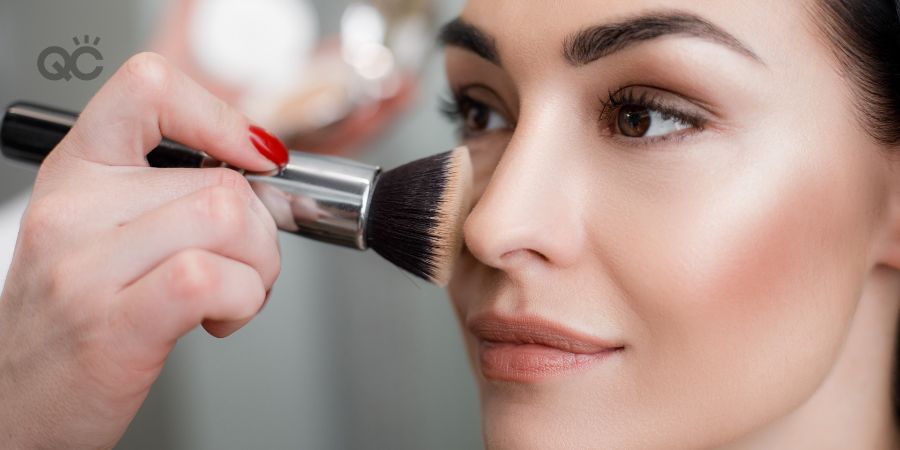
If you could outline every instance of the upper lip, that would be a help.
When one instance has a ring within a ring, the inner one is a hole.
[[[480,340],[497,343],[524,344],[537,344],[579,354],[592,354],[620,348],[624,346],[606,340],[583,333],[538,316],[523,316],[507,317],[495,314],[486,314],[473,317],[466,321],[466,327]]]

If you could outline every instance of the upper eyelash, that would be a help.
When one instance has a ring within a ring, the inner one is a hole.
[[[439,113],[456,126],[454,131],[458,138],[465,138],[465,126],[463,114],[461,106],[462,100],[460,95],[454,92],[450,92],[452,93],[441,95],[438,100],[439,102]]]
[[[636,105],[657,111],[662,114],[663,118],[674,118],[701,130],[705,123],[705,119],[697,115],[687,113],[667,105],[661,102],[658,97],[653,95],[648,92],[642,92],[639,96],[635,96],[634,88],[627,87],[614,90],[610,90],[606,99],[601,98],[600,121],[611,121],[613,112],[623,105]]]
[[[438,99],[439,103],[439,112],[448,119],[452,121],[458,121],[461,117],[462,112],[461,112],[459,96],[454,93],[441,95]]]
[[[475,99],[466,94],[465,91],[449,91],[451,93],[439,96],[439,112],[449,120],[456,125],[456,133],[459,138],[466,139],[480,135],[477,133],[468,133],[466,126],[466,119],[467,121],[465,106],[480,105],[495,110],[484,102]]]

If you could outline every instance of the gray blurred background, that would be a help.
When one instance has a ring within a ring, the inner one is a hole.
[[[282,233],[283,268],[267,307],[246,328],[221,341],[198,329],[181,340],[119,447],[126,449],[481,449],[476,386],[471,378],[459,332],[444,291],[402,273],[372,253],[339,249]],[[78,110],[129,55],[144,49],[160,21],[165,3],[146,0],[0,1],[0,105],[22,98]],[[454,146],[452,127],[439,117],[437,98],[444,88],[442,60],[436,52],[428,61],[414,104],[382,135],[367,145],[358,159],[388,167]],[[40,51],[47,46],[71,43],[72,36],[87,34],[99,36],[106,69],[97,80],[48,81],[38,75],[35,60]],[[0,211],[15,222],[28,195],[35,172],[0,162]],[[323,33],[334,27],[346,1],[314,0]],[[448,20],[460,11],[462,0],[442,0],[436,5],[441,21]],[[0,226],[0,254],[9,255],[15,238],[13,228]],[[5,275],[7,262],[0,261],[0,270]]]

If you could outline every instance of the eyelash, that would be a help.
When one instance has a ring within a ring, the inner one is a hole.
[[[445,94],[439,97],[439,111],[446,119],[460,126],[461,126],[462,120],[461,96],[454,93],[448,93],[450,94]]]
[[[615,131],[617,126],[617,113],[622,106],[637,106],[659,112],[664,119],[675,119],[691,127],[683,132],[674,133],[658,136],[634,138],[630,137],[620,137],[632,144],[651,144],[657,142],[683,138],[688,135],[703,131],[707,121],[704,117],[688,113],[666,104],[658,96],[645,91],[637,95],[633,86],[610,90],[607,97],[599,99],[601,105],[598,120],[612,135],[616,135]]]
[[[455,133],[463,139],[470,138],[465,131],[465,123],[466,119],[463,104],[466,103],[475,103],[482,104],[482,102],[478,102],[467,95],[463,93],[457,93],[452,91],[439,97],[439,111],[445,118],[455,125]]]

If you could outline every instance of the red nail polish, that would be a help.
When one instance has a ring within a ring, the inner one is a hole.
[[[282,168],[288,163],[289,155],[286,147],[280,140],[263,129],[252,124],[249,128],[251,133],[250,140],[259,153]]]

